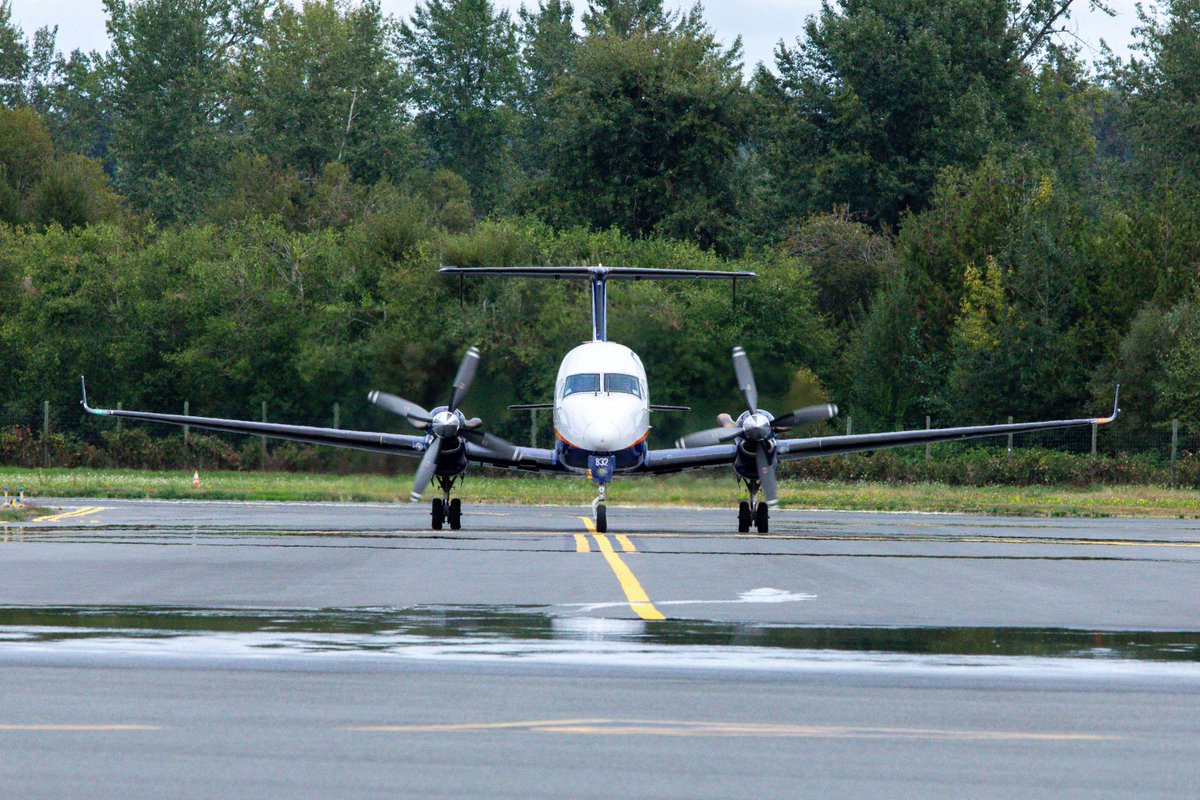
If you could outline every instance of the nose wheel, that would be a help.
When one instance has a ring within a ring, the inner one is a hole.
[[[438,475],[437,479],[443,494],[443,498],[436,498],[432,501],[431,514],[431,530],[442,530],[444,525],[448,523],[452,530],[461,530],[461,501],[458,497],[451,499],[449,495],[455,481],[456,476],[442,477]]]
[[[767,533],[769,529],[769,507],[766,502],[758,501],[758,494],[760,485],[756,480],[743,480],[749,492],[749,501],[743,501],[739,502],[738,521],[738,533],[744,533],[749,532],[752,523],[758,533]]]
[[[602,483],[597,485],[598,493],[597,497],[593,502],[593,515],[596,532],[604,534],[607,530],[607,522],[605,501],[605,491],[606,485]]]

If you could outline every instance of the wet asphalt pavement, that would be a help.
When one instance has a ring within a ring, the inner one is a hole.
[[[327,797],[829,797],[1181,797],[1200,786],[1200,527],[1197,521],[1037,520],[935,515],[776,511],[768,535],[737,535],[730,510],[610,508],[609,533],[595,534],[580,508],[467,506],[462,531],[429,532],[427,508],[407,505],[41,500],[59,512],[50,521],[0,526],[0,784],[11,797],[179,797],[248,796]]]

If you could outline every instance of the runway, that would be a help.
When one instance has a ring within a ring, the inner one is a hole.
[[[610,508],[608,535],[590,529],[584,508],[467,506],[462,531],[429,532],[425,505],[230,503],[44,499],[57,513],[47,521],[0,527],[0,779],[13,796],[173,796],[804,797],[852,796],[937,797],[1178,797],[1192,790],[1200,775],[1200,523],[1187,521],[997,519],[971,516],[775,511],[769,535],[737,535],[730,510]]]

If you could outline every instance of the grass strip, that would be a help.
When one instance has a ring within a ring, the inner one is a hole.
[[[934,484],[837,483],[785,480],[780,487],[781,508],[936,512],[1031,516],[1200,518],[1200,491],[1152,486],[1099,486],[1088,488],[1045,486],[994,486],[974,487]],[[200,489],[193,488],[190,471],[0,468],[0,483],[25,487],[27,497],[74,497],[294,501],[371,501],[407,503],[411,476],[355,475],[270,472],[204,472]],[[729,474],[687,474],[616,481],[609,489],[610,502],[615,505],[690,506],[734,507],[743,497]],[[471,502],[589,506],[595,489],[582,477],[488,476],[470,474],[456,494]]]

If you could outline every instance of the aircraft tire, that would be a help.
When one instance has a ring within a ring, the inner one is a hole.
[[[752,516],[749,503],[745,501],[739,502],[738,519],[738,532],[745,533],[749,531],[752,519]]]
[[[595,525],[597,533],[604,533],[607,531],[606,508],[605,504],[599,504],[596,509],[596,518]]]
[[[433,530],[442,530],[446,515],[446,511],[442,499],[438,498],[432,501],[431,526]]]
[[[769,508],[765,502],[760,502],[757,507],[755,517],[755,526],[758,533],[767,533],[769,528]]]
[[[450,503],[447,515],[451,530],[459,530],[461,527],[461,499],[455,498],[450,501]]]

